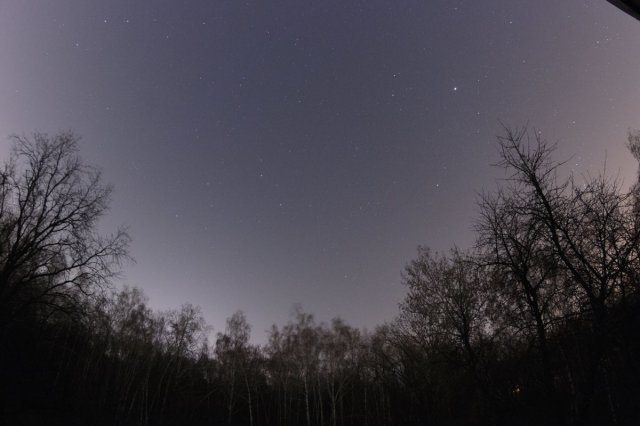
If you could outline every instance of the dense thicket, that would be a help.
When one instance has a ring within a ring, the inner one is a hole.
[[[202,425],[543,425],[640,424],[640,218],[639,185],[623,190],[619,181],[600,175],[575,178],[552,159],[553,147],[524,130],[507,131],[498,144],[507,177],[495,191],[482,195],[476,224],[477,244],[472,250],[438,254],[421,247],[402,275],[407,294],[396,320],[369,333],[357,330],[338,318],[324,325],[297,307],[286,325],[271,327],[268,343],[260,347],[250,343],[250,327],[241,311],[233,315],[213,340],[198,308],[187,304],[176,310],[154,313],[138,288],[109,289],[108,283],[126,254],[127,237],[123,230],[108,238],[95,233],[95,222],[106,209],[109,189],[101,184],[99,174],[77,159],[73,134],[17,140],[15,153],[0,177],[0,305],[2,309],[1,391],[0,418],[4,424]],[[640,153],[640,133],[631,133],[628,144],[633,155]]]

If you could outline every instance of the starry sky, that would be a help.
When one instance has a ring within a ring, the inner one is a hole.
[[[394,317],[404,293],[400,273],[421,243],[437,250],[472,246],[477,193],[494,188],[502,172],[489,166],[497,160],[495,137],[501,132],[501,122],[511,125],[530,123],[558,144],[558,159],[571,158],[570,167],[579,173],[603,168],[619,172],[631,183],[637,168],[624,146],[628,128],[640,128],[640,23],[602,0],[546,0],[266,1],[0,0],[0,158],[7,158],[9,134],[72,129],[80,134],[83,159],[104,169],[105,180],[115,185],[111,211],[100,225],[106,232],[121,224],[129,227],[136,264],[126,265],[122,282],[143,288],[155,309],[175,308],[186,302],[197,303],[216,332],[236,309],[243,309],[254,327],[254,340],[263,342],[270,324],[285,322],[295,302],[325,321],[339,315],[355,326],[371,328]]]

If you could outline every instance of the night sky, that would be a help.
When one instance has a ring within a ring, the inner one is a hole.
[[[106,232],[121,224],[129,227],[136,264],[126,265],[122,282],[144,288],[154,309],[178,308],[183,302],[197,303],[216,332],[224,328],[224,319],[241,308],[254,326],[254,340],[265,341],[264,329],[285,321],[297,301],[322,321],[341,316],[354,326],[371,328],[393,318],[404,293],[400,273],[421,243],[437,250],[472,246],[477,193],[494,188],[502,172],[489,166],[497,160],[495,136],[501,133],[500,121],[510,125],[532,124],[558,144],[558,159],[572,158],[569,164],[578,174],[606,167],[633,182],[637,168],[624,146],[628,128],[640,128],[640,23],[602,0],[532,1],[528,0],[404,1],[176,1],[0,0],[0,158],[6,159],[9,143],[5,136],[72,129],[82,136],[81,153],[86,162],[98,165],[115,188],[111,211],[100,225]]]

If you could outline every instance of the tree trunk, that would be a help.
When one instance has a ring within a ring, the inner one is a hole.
[[[310,412],[309,401],[309,395],[307,377],[305,373],[303,381],[304,381],[305,401],[305,408],[306,414],[307,426],[311,426]]]
[[[253,421],[252,402],[252,396],[250,387],[249,383],[246,372],[245,374],[245,383],[247,391],[248,397],[249,414],[250,426],[253,426]]]

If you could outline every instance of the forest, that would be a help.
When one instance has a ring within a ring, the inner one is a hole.
[[[338,317],[325,325],[297,306],[286,324],[272,326],[266,345],[254,345],[250,339],[251,326],[240,310],[227,319],[226,330],[212,334],[199,307],[189,304],[167,311],[154,311],[140,289],[120,286],[117,276],[129,259],[130,236],[125,228],[103,236],[98,230],[98,222],[108,211],[112,188],[104,182],[99,170],[81,160],[74,132],[13,138],[13,152],[0,172],[0,425],[304,425],[308,426],[467,425],[640,425],[640,184],[634,175],[631,186],[604,171],[576,177],[538,131],[525,128],[504,128],[496,144],[505,178],[478,197],[474,247],[438,253],[421,246],[398,280],[407,292],[395,319],[370,331],[358,330]],[[640,132],[630,130],[627,144],[630,154],[640,161]]]

